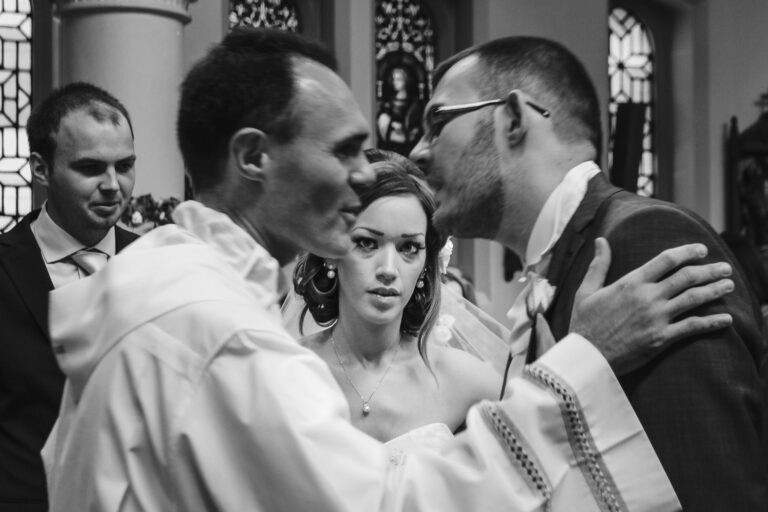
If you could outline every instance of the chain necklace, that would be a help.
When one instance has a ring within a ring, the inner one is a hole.
[[[379,389],[382,383],[392,366],[398,354],[400,347],[400,343],[398,343],[395,353],[386,369],[379,380],[374,390],[369,395],[367,400],[363,395],[352,380],[347,370],[340,357],[336,344],[334,336],[331,334],[330,338],[336,358],[343,372],[346,379],[352,387],[359,397],[362,403],[362,416],[367,416],[371,411],[370,403],[374,395]]]

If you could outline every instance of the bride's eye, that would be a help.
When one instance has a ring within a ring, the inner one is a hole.
[[[352,241],[356,247],[366,251],[374,250],[377,247],[376,240],[366,237],[353,237]]]
[[[402,244],[400,251],[409,256],[415,256],[419,254],[419,252],[425,249],[425,247],[423,244],[413,241],[409,241]]]

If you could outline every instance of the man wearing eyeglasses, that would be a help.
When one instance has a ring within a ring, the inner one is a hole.
[[[549,347],[535,336],[535,322],[548,322],[556,340],[568,333],[575,296],[595,251],[595,238],[607,237],[612,253],[609,282],[631,271],[665,249],[682,243],[701,242],[709,248],[709,259],[732,262],[730,253],[710,226],[697,215],[679,206],[630,194],[611,185],[595,162],[601,159],[601,125],[597,94],[582,64],[563,46],[541,38],[509,37],[471,48],[440,64],[434,75],[434,93],[425,111],[425,134],[410,155],[423,168],[440,204],[434,218],[438,226],[456,236],[492,239],[515,251],[525,266],[519,293],[509,314],[514,324],[510,375],[542,355]],[[684,510],[764,510],[768,499],[768,465],[766,461],[766,341],[760,332],[759,311],[750,294],[743,275],[734,274],[735,293],[694,311],[694,315],[710,313],[716,308],[734,316],[733,326],[688,338],[649,363],[620,376],[620,380],[677,493]]]

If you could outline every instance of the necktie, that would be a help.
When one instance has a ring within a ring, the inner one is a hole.
[[[83,277],[93,274],[105,266],[108,260],[108,255],[96,249],[90,248],[84,248],[71,255],[71,259],[81,272]]]

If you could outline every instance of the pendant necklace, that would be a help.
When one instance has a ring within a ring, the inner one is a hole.
[[[362,403],[362,416],[365,417],[371,412],[371,408],[370,403],[375,393],[377,392],[392,366],[398,354],[400,347],[399,341],[394,355],[375,388],[366,399],[354,383],[348,373],[346,368],[341,359],[337,349],[334,336],[331,334],[330,338],[336,358],[343,372],[346,379],[352,387],[359,397]]]

